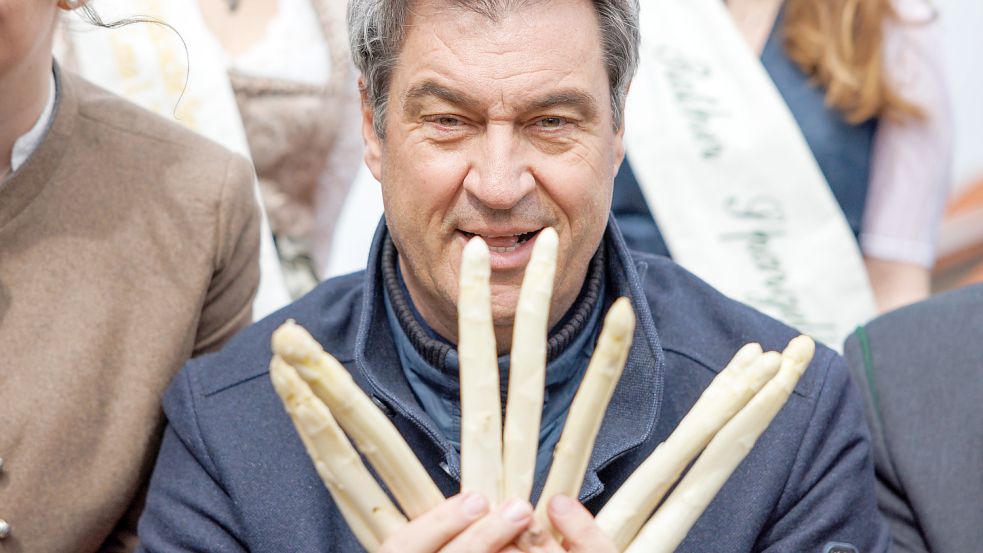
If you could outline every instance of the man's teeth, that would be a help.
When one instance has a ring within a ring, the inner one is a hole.
[[[509,253],[514,251],[520,246],[534,237],[537,231],[526,233],[502,236],[483,236],[479,235],[485,242],[490,252],[497,253]],[[475,236],[474,234],[466,233],[470,236]]]
[[[489,251],[495,253],[509,253],[516,250],[520,244],[516,243],[515,245],[508,247],[495,247],[489,246]]]

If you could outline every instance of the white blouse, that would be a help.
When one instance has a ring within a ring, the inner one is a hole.
[[[11,174],[17,171],[43,141],[53,114],[56,97],[56,85],[53,72],[49,80],[49,92],[46,104],[32,128],[15,140],[11,153]]]
[[[951,179],[953,123],[945,79],[939,19],[931,6],[922,0],[894,0],[900,21],[891,21],[885,29],[885,60],[888,76],[902,97],[918,106],[925,116],[922,120],[895,121],[885,117],[879,123],[874,139],[868,198],[861,227],[860,246],[866,257],[931,267],[934,262],[938,233]]]

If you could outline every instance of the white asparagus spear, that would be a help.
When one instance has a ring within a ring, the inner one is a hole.
[[[728,364],[713,380],[669,437],[654,450],[620,487],[598,514],[596,522],[612,540],[620,552],[624,550],[635,536],[668,490],[688,465],[710,441],[723,425],[729,421],[778,370],[782,358],[776,351],[762,355],[762,348],[756,342],[742,347]]]
[[[445,501],[443,496],[401,435],[386,415],[382,413],[354,381],[346,369],[333,357],[325,352],[307,331],[292,321],[287,321],[273,333],[272,344],[274,352],[295,368],[300,376],[307,382],[314,394],[326,404],[339,424],[369,461],[410,519],[420,516]]]
[[[645,525],[625,553],[671,553],[675,550],[726,481],[750,451],[755,443],[784,405],[812,358],[815,350],[815,343],[807,336],[799,336],[791,341],[782,354],[782,364],[778,372],[717,434],[665,502]]]
[[[502,433],[499,373],[491,307],[490,282],[490,256],[486,245],[480,237],[473,237],[465,247],[462,256],[458,305],[458,343],[461,405],[461,492],[478,492],[489,500],[491,505],[497,505],[501,501],[503,480],[502,471]]]
[[[380,549],[383,541],[376,537],[367,525],[361,523],[360,517],[356,514],[358,512],[352,501],[338,491],[337,488],[331,481],[323,480],[326,486],[333,498],[347,524],[361,545],[370,553],[374,553]]]
[[[543,404],[549,315],[556,265],[558,237],[554,228],[544,228],[538,235],[524,276],[517,306],[513,334],[503,446],[504,450],[504,498],[529,498],[533,485],[540,433],[540,426]]]
[[[270,365],[270,374],[273,385],[281,399],[319,475],[331,494],[349,526],[364,547],[374,552],[384,540],[407,522],[374,479],[324,403],[320,401],[292,367],[278,356],[274,356]]]
[[[582,381],[572,402],[559,442],[555,448],[552,464],[542,493],[535,510],[536,524],[543,531],[555,532],[547,514],[548,501],[555,495],[561,494],[576,498],[579,493],[596,438],[609,402],[623,370],[631,346],[635,324],[635,316],[629,299],[623,297],[616,300],[607,313],[596,347]]]

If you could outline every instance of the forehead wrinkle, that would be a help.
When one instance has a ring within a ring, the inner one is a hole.
[[[413,112],[420,110],[417,100],[435,98],[456,106],[475,112],[491,111],[500,116],[511,115],[564,106],[570,107],[578,110],[589,118],[596,117],[598,101],[593,95],[576,86],[560,87],[534,97],[529,92],[538,92],[550,86],[529,86],[527,90],[511,92],[498,88],[494,100],[476,97],[452,86],[442,84],[432,78],[428,78],[418,83],[414,84],[402,95],[401,101],[404,111]],[[501,83],[509,79],[493,79]],[[540,70],[535,73],[546,71],[552,73],[552,70]]]
[[[522,46],[531,43],[525,35],[529,23],[511,14],[496,22],[474,12],[464,13],[455,9],[457,17],[448,17],[448,6],[444,4],[443,9],[434,7],[425,14],[415,13],[415,29],[422,32],[412,40],[423,47],[423,52],[407,59],[409,76],[421,69],[429,75],[417,76],[432,81],[418,86],[410,82],[411,89],[401,94],[404,110],[422,109],[422,105],[412,105],[414,98],[431,97],[474,111],[487,114],[491,119],[505,119],[520,113],[563,105],[577,109],[590,118],[596,119],[601,116],[602,90],[594,90],[593,82],[583,82],[576,68],[582,67],[587,59],[597,57],[598,64],[602,65],[598,52],[578,48],[556,51],[541,58],[530,58]],[[432,17],[441,13],[449,20],[440,25],[435,25]],[[606,71],[599,72],[606,93]],[[434,83],[440,88],[430,87]]]
[[[522,48],[532,40],[543,37],[536,18],[521,17],[518,12],[539,4],[548,4],[552,0],[506,0],[501,7],[508,7],[497,17],[445,0],[432,0],[424,3],[430,4],[429,9],[413,13],[415,17],[414,25],[423,24],[434,42],[433,49],[442,49],[458,60],[460,67],[481,66],[478,58],[485,57],[497,58],[497,68],[508,71],[529,62],[528,53]],[[565,54],[573,65],[579,65],[587,58],[592,58],[593,50],[573,52],[553,52],[553,54]],[[527,69],[523,72],[550,71],[549,66],[538,69]],[[445,35],[449,33],[460,33],[449,41]],[[496,78],[507,78],[509,75],[497,75]],[[441,24],[435,25],[433,19],[438,19]]]

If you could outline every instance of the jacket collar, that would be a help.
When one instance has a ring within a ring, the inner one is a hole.
[[[665,359],[639,273],[646,270],[645,265],[636,266],[612,217],[600,245],[605,248],[607,305],[616,297],[626,296],[631,299],[637,320],[632,348],[621,379],[614,393],[597,438],[580,494],[580,500],[585,501],[601,493],[605,487],[597,473],[630,450],[646,441],[654,431],[660,413],[663,394]],[[364,383],[367,390],[387,409],[391,410],[401,431],[414,430],[420,433],[439,456],[438,465],[454,481],[460,481],[460,462],[457,452],[417,402],[402,371],[387,317],[383,294],[384,286],[381,265],[382,250],[388,232],[384,219],[377,228],[365,275],[363,301],[355,345],[355,376]],[[532,496],[537,497],[545,482],[538,481]],[[425,451],[417,450],[426,466]]]
[[[70,144],[79,108],[74,84],[70,75],[64,74],[56,63],[53,67],[56,93],[49,122],[45,136],[16,172],[11,173],[0,189],[0,229],[22,212],[41,192],[49,183],[53,181]]]

